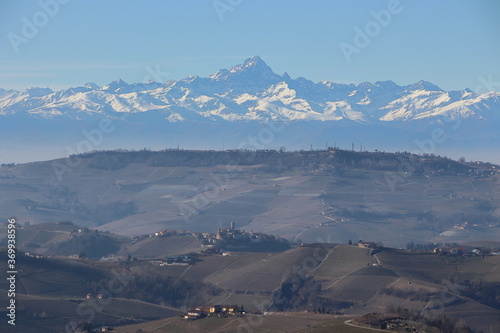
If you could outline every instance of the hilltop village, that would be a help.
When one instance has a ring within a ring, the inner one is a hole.
[[[147,238],[158,237],[186,236],[195,237],[202,240],[203,253],[208,254],[215,254],[228,255],[230,251],[241,251],[245,252],[250,251],[260,252],[265,251],[273,252],[286,250],[290,248],[289,242],[285,239],[279,238],[275,236],[262,233],[252,232],[247,232],[243,230],[236,229],[234,222],[231,222],[229,228],[222,228],[218,229],[217,233],[188,231],[168,230],[157,232],[153,234],[136,236],[132,239],[136,242]],[[174,262],[171,257],[172,264],[176,263],[180,264],[192,262],[185,256],[178,256]]]

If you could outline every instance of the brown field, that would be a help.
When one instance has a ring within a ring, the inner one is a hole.
[[[371,312],[384,312],[387,306],[394,305],[422,311],[437,304],[443,304],[434,313],[448,315],[455,319],[464,318],[474,329],[487,331],[498,326],[499,309],[494,309],[469,298],[458,295],[459,285],[442,284],[453,276],[472,280],[499,281],[500,256],[476,257],[440,256],[435,254],[386,249],[370,257],[370,250],[353,246],[329,244],[313,244],[294,248],[281,253],[238,253],[228,256],[201,256],[199,262],[191,266],[172,266],[160,267],[145,261],[131,262],[129,270],[121,271],[128,275],[148,274],[204,281],[220,288],[220,293],[206,298],[206,304],[242,304],[248,312],[272,311],[272,293],[278,289],[282,280],[296,273],[313,278],[323,286],[320,296],[336,302],[351,302],[353,307],[341,309],[345,315],[361,315]],[[47,259],[23,258],[19,264],[24,268],[17,284],[20,298],[30,313],[39,312],[45,307],[50,310],[45,319],[51,325],[58,325],[58,313],[70,317],[75,308],[89,291],[83,288],[83,279],[97,283],[113,268],[117,268],[122,264],[73,259]],[[144,320],[152,320],[176,315],[182,311],[139,301],[116,298],[103,308],[99,317],[102,322],[118,324],[117,318],[140,318]],[[188,325],[193,330],[204,329],[224,332],[235,328],[231,319],[224,321],[208,321],[205,328],[203,321],[187,323],[176,318],[162,324],[167,329],[173,329],[179,325]],[[297,332],[321,332],[341,324],[334,321],[311,322],[303,316],[301,323],[291,324]],[[432,294],[429,302],[386,295],[381,291],[388,286],[403,290],[424,291]],[[264,320],[263,331],[286,327],[287,323]],[[377,258],[382,266],[372,266]],[[284,318],[289,324],[296,319]],[[5,290],[5,282],[1,282],[0,287]]]
[[[366,167],[358,168],[349,165],[341,175],[325,171],[326,164],[313,167],[297,167],[278,173],[269,172],[263,164],[242,166],[241,171],[228,173],[225,165],[206,166],[150,166],[145,163],[130,163],[119,170],[103,170],[89,167],[90,160],[84,159],[80,165],[72,169],[60,183],[56,178],[50,162],[30,163],[0,169],[0,211],[8,212],[8,216],[16,216],[21,224],[28,221],[34,224],[70,220],[80,225],[107,230],[126,236],[151,233],[167,229],[189,229],[214,232],[234,221],[238,228],[273,234],[292,240],[307,242],[327,242],[346,243],[348,239],[381,241],[385,246],[404,246],[411,241],[417,242],[476,241],[500,238],[500,229],[494,222],[490,228],[485,221],[499,216],[495,207],[500,206],[498,175],[491,175],[487,178],[478,178],[471,175],[440,175],[434,174],[405,176],[392,188],[387,180],[387,170]],[[91,210],[99,206],[126,202],[133,203],[135,212],[98,222],[95,218],[75,213],[80,208]],[[479,226],[464,232],[441,234],[446,231],[455,231],[452,226],[465,221]],[[332,222],[331,219],[344,219],[346,222]],[[398,176],[398,170],[388,172],[393,176]],[[430,216],[430,221],[422,220],[423,215]],[[470,165],[478,169],[486,166]],[[326,222],[331,222],[328,226],[319,226]],[[0,239],[5,235],[0,229]],[[371,158],[367,152],[365,158]]]
[[[188,321],[178,318],[174,318],[152,322],[145,324],[118,327],[115,329],[117,333],[135,333],[137,329],[141,329],[145,332],[157,333],[164,332],[217,332],[222,333],[245,332],[260,332],[264,333],[285,332],[310,333],[324,333],[328,332],[343,333],[366,333],[373,332],[372,330],[350,326],[344,323],[349,317],[344,317],[340,319],[333,316],[298,313],[282,314],[277,313],[265,316],[259,315],[250,315],[237,318],[233,317],[225,318],[210,318],[194,321]]]
[[[394,188],[387,182],[387,174],[398,175],[398,165],[385,170],[384,161],[393,154],[349,153],[354,159],[343,164],[330,158],[340,152],[333,151],[311,158],[304,152],[298,154],[294,166],[278,172],[264,162],[240,166],[241,170],[228,173],[224,164],[209,167],[195,160],[183,166],[156,166],[134,162],[115,170],[95,169],[86,158],[60,181],[56,179],[50,162],[31,163],[0,168],[0,211],[18,219],[17,242],[19,251],[46,254],[70,239],[76,227],[53,223],[61,220],[96,229],[120,247],[118,255],[139,257],[137,262],[103,263],[74,259],[26,259],[18,281],[18,292],[30,313],[37,311],[36,319],[25,315],[26,322],[61,324],[56,313],[70,317],[86,292],[84,282],[96,286],[115,266],[130,275],[148,274],[199,281],[218,287],[220,291],[206,296],[206,303],[237,303],[259,311],[255,303],[270,304],[263,307],[269,311],[273,292],[279,289],[284,279],[295,273],[312,279],[322,286],[320,296],[335,302],[345,301],[354,304],[343,313],[360,315],[393,305],[426,311],[438,300],[444,304],[441,312],[455,319],[464,318],[475,330],[496,331],[500,311],[458,294],[457,285],[446,284],[452,279],[491,282],[500,282],[500,257],[458,257],[387,249],[371,257],[369,250],[345,245],[349,239],[381,242],[386,246],[403,247],[409,242],[465,242],[488,245],[499,239],[500,185],[498,173],[482,178],[461,172],[443,173],[440,168],[421,174],[405,175]],[[193,237],[147,238],[136,242],[124,237],[171,229],[216,232],[218,228],[225,228],[233,221],[238,229],[269,233],[299,243],[330,243],[296,247],[281,253],[235,253],[230,256],[201,256],[196,265],[162,267],[140,260],[201,251],[200,241]],[[360,332],[333,317],[296,314],[246,317],[261,323],[255,331],[340,332]],[[113,299],[112,306],[99,313],[102,322],[133,323],[138,318],[152,319],[173,316],[174,310],[133,300]],[[141,324],[150,331],[233,331],[242,323],[238,318],[216,319],[188,322],[173,317],[164,321]],[[384,293],[387,286],[409,294],[421,290],[428,300],[412,300],[406,296],[390,296]],[[457,163],[458,167],[485,169],[488,165]],[[70,255],[82,253],[77,241],[67,250]],[[0,246],[6,246],[6,227],[0,228]],[[371,162],[359,165],[353,162],[357,157]],[[39,316],[45,306],[54,312]],[[5,290],[6,282],[0,280],[0,288]],[[435,158],[440,163],[456,163]],[[287,162],[283,153],[279,162]],[[382,267],[370,266],[378,261]],[[467,222],[466,227],[456,225]]]

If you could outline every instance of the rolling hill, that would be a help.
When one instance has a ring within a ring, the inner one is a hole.
[[[128,236],[150,234],[168,229],[202,232],[216,232],[234,222],[238,229],[275,235],[296,242],[331,242],[344,243],[361,239],[376,241],[388,246],[403,247],[409,242],[456,242],[494,240],[499,238],[498,166],[487,163],[467,163],[429,155],[416,155],[407,153],[357,152],[332,148],[327,150],[290,152],[276,151],[195,151],[169,150],[154,152],[148,150],[95,152],[52,161],[13,165],[3,165],[0,169],[0,209],[4,214],[4,220],[11,216],[17,217],[19,225],[71,221],[78,225]],[[20,237],[29,252],[29,239],[48,244],[68,239],[69,233],[37,232],[32,225]]]
[[[70,259],[61,257],[41,258],[19,256],[18,263],[17,297],[19,319],[25,327],[38,327],[33,332],[59,328],[69,323],[80,324],[89,323],[95,328],[103,325],[118,326],[141,323],[137,326],[124,326],[117,331],[134,332],[138,329],[155,332],[178,328],[219,332],[232,331],[242,323],[257,323],[265,330],[312,332],[322,332],[332,327],[349,332],[365,332],[343,322],[372,312],[385,313],[391,309],[407,309],[426,318],[441,318],[442,314],[456,321],[462,318],[474,331],[494,332],[499,326],[500,304],[498,300],[500,265],[500,256],[468,257],[382,248],[374,250],[355,246],[318,243],[299,246],[283,252],[269,253],[234,253],[230,255],[206,255],[190,266],[161,266],[144,260],[113,262],[98,262],[86,259]],[[205,304],[241,304],[251,316],[203,319],[195,322],[185,321],[175,317],[193,306]],[[315,295],[312,303],[286,294],[285,290],[290,287],[296,295]],[[99,306],[91,317],[83,310],[96,302]],[[6,300],[6,282],[0,282],[1,298]],[[101,301],[94,297],[102,292],[106,297]],[[188,287],[189,295],[178,291]],[[95,298],[85,299],[89,293]],[[318,314],[321,310],[329,314]],[[286,305],[288,310],[280,311]]]

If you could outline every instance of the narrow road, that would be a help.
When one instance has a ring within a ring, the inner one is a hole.
[[[383,332],[391,332],[387,330],[386,330],[371,328],[357,325],[353,324],[352,324],[351,320],[348,320],[344,322],[345,324],[353,327],[360,328],[368,330]]]
[[[372,255],[372,252],[375,250],[371,249],[373,250],[370,250],[369,255],[372,259],[374,262],[375,263],[379,265],[380,267],[381,265],[381,264],[377,256],[375,255],[377,254]]]
[[[399,277],[397,280],[387,286],[386,288],[388,288],[392,286],[401,280],[400,279]]]

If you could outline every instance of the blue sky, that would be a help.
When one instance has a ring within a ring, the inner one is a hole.
[[[59,0],[66,3],[54,7],[55,0],[25,1],[5,0],[0,3],[0,89],[22,89],[33,86],[49,87],[59,89],[91,82],[103,85],[119,77],[130,83],[157,79],[164,81],[183,78],[192,75],[207,76],[221,68],[228,68],[258,54],[278,73],[288,72],[292,77],[303,76],[314,81],[329,80],[334,82],[357,83],[365,81],[392,80],[402,85],[424,80],[430,81],[447,90],[484,89],[480,84],[489,78],[496,82],[500,82],[500,1],[428,0],[361,0],[357,1],[309,0],[189,0],[177,1]],[[370,35],[355,46],[356,28]],[[340,45],[356,47],[356,51],[346,58]],[[382,24],[377,22],[373,13],[391,13]],[[35,32],[26,27],[32,24],[37,28]]]

